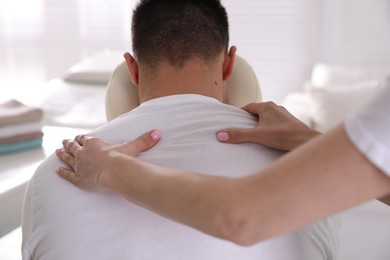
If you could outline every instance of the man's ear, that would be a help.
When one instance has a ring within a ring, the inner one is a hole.
[[[124,55],[124,57],[126,61],[129,73],[134,84],[134,85],[138,86],[139,82],[139,67],[137,62],[133,56],[129,53],[127,51]]]
[[[223,64],[223,80],[226,81],[229,79],[233,72],[234,62],[237,48],[234,46],[232,46],[229,51],[225,56],[225,58]]]

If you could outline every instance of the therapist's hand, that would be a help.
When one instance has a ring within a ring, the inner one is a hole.
[[[103,176],[108,172],[112,172],[116,165],[112,163],[111,159],[120,154],[129,156],[136,157],[141,153],[153,147],[161,139],[161,134],[157,129],[144,134],[133,141],[121,144],[113,144],[107,143],[95,138],[85,135],[76,136],[74,140],[64,140],[62,149],[56,150],[57,157],[69,167],[60,167],[56,169],[57,174],[64,179],[83,189],[93,191],[108,191],[105,180],[110,176]]]
[[[242,109],[250,113],[259,117],[259,122],[255,128],[251,129],[244,129],[234,128],[221,130],[217,134],[217,139],[222,142],[231,143],[242,143],[249,142],[267,146],[268,147],[280,150],[291,150],[321,133],[311,128],[296,118],[283,107],[279,106],[272,102],[264,102],[262,103],[252,103],[245,106]]]

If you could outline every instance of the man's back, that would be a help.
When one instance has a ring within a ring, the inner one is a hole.
[[[214,238],[166,219],[130,203],[118,195],[109,193],[92,193],[83,191],[57,177],[54,171],[61,163],[53,155],[40,166],[29,185],[23,215],[23,254],[25,259],[32,257],[47,259],[247,259],[298,260],[332,259],[337,252],[337,235],[338,223],[337,219],[327,219],[288,235],[264,242],[251,247],[240,247],[229,242]],[[141,154],[140,159],[156,164],[176,168],[235,177],[246,175],[260,169],[279,157],[281,153],[254,144],[232,145],[219,143],[215,137],[216,131],[228,127],[255,127],[257,120],[242,110],[223,104],[214,99],[198,95],[174,95],[148,101],[129,113],[94,131],[91,135],[115,143],[133,140],[139,135],[151,129],[158,129],[162,131],[163,137],[159,144],[151,150]]]

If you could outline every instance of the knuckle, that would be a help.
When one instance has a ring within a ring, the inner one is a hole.
[[[75,140],[79,141],[85,137],[85,135],[81,134],[82,135],[77,135],[75,138]]]
[[[252,102],[250,103],[245,107],[250,108],[255,108],[260,104],[258,103]]]
[[[65,152],[64,152],[60,154],[60,158],[62,161],[67,162],[69,161],[69,154]]]
[[[75,146],[75,142],[72,140],[70,141],[68,141],[67,146],[67,148],[71,149]]]
[[[134,148],[137,152],[141,152],[146,150],[150,148],[154,145],[154,142],[150,134],[152,133],[146,133],[139,138],[135,140],[134,144]]]
[[[74,153],[74,158],[77,158],[81,156],[82,152],[82,150],[81,149],[77,149]]]
[[[66,153],[65,153],[63,157],[66,162],[68,162],[70,157],[70,154]]]
[[[83,150],[81,148],[76,151],[75,152],[74,157],[76,161],[82,160],[86,160],[85,159],[88,153]]]
[[[153,141],[151,137],[149,136],[151,135],[145,135],[142,137],[143,147],[149,147],[153,145]]]
[[[265,107],[269,109],[273,109],[278,106],[272,101],[268,101],[266,105],[268,105]]]
[[[91,144],[92,143],[93,143],[94,138],[84,138],[83,142],[83,146],[86,146]]]
[[[77,186],[79,186],[81,183],[81,179],[74,173],[73,172],[74,178],[72,179],[73,181],[72,182]]]
[[[235,129],[237,130],[233,130],[229,132],[229,141],[234,142],[238,142],[242,141],[243,137],[243,135],[242,131]]]
[[[264,106],[262,110],[263,113],[268,113],[270,111],[276,110],[274,109],[278,107],[273,101],[266,101],[268,102],[264,103]]]
[[[69,170],[65,169],[64,169],[63,173],[63,177],[68,180],[71,180],[71,178]]]
[[[58,152],[58,157],[62,160],[63,159],[65,155],[65,151],[62,149],[61,148]]]
[[[96,145],[99,141],[97,138],[93,137],[85,137],[84,140],[83,146],[92,146]]]

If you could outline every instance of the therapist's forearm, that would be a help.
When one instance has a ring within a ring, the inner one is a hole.
[[[166,168],[161,167],[146,163],[124,155],[113,158],[109,165],[117,165],[114,169],[110,168],[109,176],[103,185],[108,189],[118,193],[130,201],[140,205],[173,220],[193,227],[201,231],[217,237],[230,240],[235,240],[222,231],[218,223],[220,214],[230,197],[234,194],[233,190],[237,180],[225,177],[212,176]]]

